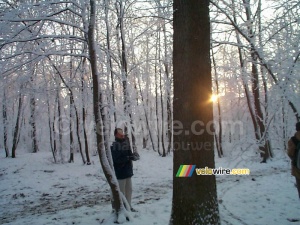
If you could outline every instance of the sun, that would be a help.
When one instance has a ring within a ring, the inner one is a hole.
[[[213,94],[210,99],[211,102],[217,102],[219,97],[218,95]]]

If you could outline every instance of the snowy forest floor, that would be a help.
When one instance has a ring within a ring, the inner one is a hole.
[[[92,156],[93,165],[83,166],[78,153],[75,163],[55,164],[51,162],[51,153],[40,152],[36,154],[19,153],[16,159],[0,157],[0,224],[22,225],[71,224],[97,225],[101,224],[106,225],[113,224],[111,211],[109,187],[105,179],[100,166],[98,156]],[[231,168],[248,168],[252,171],[250,176],[217,176],[217,186],[221,221],[223,225],[277,225],[300,224],[299,221],[292,222],[288,220],[300,219],[300,202],[297,196],[294,178],[290,174],[290,164],[288,158],[282,158],[265,164],[255,163],[244,160],[237,164],[225,158],[216,159],[216,167]],[[133,205],[139,212],[132,215],[134,219],[124,224],[140,225],[167,225],[170,217],[172,196],[172,156],[162,158],[153,152],[140,151],[141,159],[134,163],[133,192]]]

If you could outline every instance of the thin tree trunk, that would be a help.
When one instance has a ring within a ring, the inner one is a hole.
[[[224,153],[223,155],[222,140],[222,119],[220,102],[221,101],[217,100],[217,104],[218,122],[219,129],[218,132],[218,136],[216,132],[215,133],[215,137],[216,145],[218,153],[218,155],[220,158],[223,157]],[[211,45],[212,59],[214,69],[215,79],[216,91],[218,97],[219,95],[219,85],[218,78],[217,67],[215,59],[215,57],[212,46]]]
[[[262,66],[260,66],[260,70],[262,78],[262,80],[264,91],[264,106],[265,116],[264,114],[265,120],[265,125],[267,122],[267,120],[269,116],[268,109],[268,89],[267,84],[266,71],[264,67]],[[261,7],[262,5],[262,1],[260,0],[258,2],[257,16],[258,14],[258,24],[259,36],[258,34],[259,41],[259,45],[261,49],[263,49],[262,36],[263,32],[262,31],[262,24],[261,17],[262,11]],[[267,152],[266,156],[269,155],[272,159],[273,155],[273,154],[271,146],[271,141],[270,141],[268,132],[266,129],[265,140],[265,151]]]
[[[106,35],[107,53],[107,57],[108,71],[110,72],[111,86],[111,97],[113,109],[113,119],[116,124],[117,117],[116,114],[115,93],[115,89],[114,78],[112,67],[111,49],[110,44],[110,28],[108,19],[109,17],[109,0],[104,0],[105,8],[105,17],[106,31]]]
[[[35,117],[35,112],[36,104],[35,99],[33,96],[30,100],[31,112],[31,120],[32,132],[31,136],[33,143],[32,142],[33,148],[33,152],[36,153],[38,152],[37,139],[36,123],[35,122],[36,118]]]
[[[167,139],[168,145],[167,150],[167,154],[171,152],[172,142],[172,116],[171,95],[171,88],[172,90],[171,84],[172,82],[170,76],[169,67],[170,63],[168,58],[168,48],[169,44],[167,42],[167,34],[166,21],[164,20],[162,25],[164,44],[164,60],[163,60],[165,76],[166,76],[165,82],[165,86],[167,103],[166,107],[167,113]],[[163,14],[164,7],[162,7],[161,1],[156,1],[156,2],[158,6],[158,16],[162,18],[164,17]],[[164,130],[162,133],[164,134]],[[162,114],[164,111],[163,109]],[[164,119],[161,120],[164,121]]]
[[[73,95],[69,94],[69,138],[70,144],[69,148],[70,152],[70,157],[68,162],[70,163],[74,163],[74,146],[73,129],[73,122],[72,124],[73,116],[73,107],[72,96]],[[70,83],[73,79],[72,73],[73,69],[72,56],[69,63],[70,69],[69,67],[70,73],[70,78],[69,76]],[[73,47],[71,43],[71,55],[73,52]],[[74,32],[74,29],[73,30]]]
[[[31,76],[30,77],[30,84],[29,84],[31,88],[30,99],[30,116],[29,123],[31,127],[31,133],[32,147],[33,153],[37,153],[38,151],[37,138],[36,119],[36,108],[35,93],[34,89],[35,87],[34,83],[35,67],[34,69],[35,65],[32,63],[30,63]],[[31,55],[30,57],[32,57]]]
[[[157,132],[157,150],[159,155],[161,155],[160,144],[161,143],[160,136],[160,132],[159,117],[158,106],[159,108],[158,99],[158,95],[157,78],[157,70],[155,73],[155,102],[156,106],[155,108],[156,116]]]
[[[69,148],[70,146],[69,152],[70,150],[70,157],[68,162],[70,163],[74,163],[74,146],[73,129],[73,125],[72,121],[73,117],[73,109],[71,101],[71,94],[69,97],[69,107],[70,105],[69,110],[70,110],[69,113],[69,118],[70,116],[69,123],[69,138],[70,144]]]
[[[151,131],[150,123],[149,122],[148,115],[146,109],[143,95],[140,82],[140,78],[138,76],[137,80],[138,78],[138,85],[141,98],[143,106],[145,117],[147,127],[150,138],[151,143],[152,147],[152,148],[155,152],[155,147]]]
[[[121,0],[116,3],[119,18],[118,19],[118,27],[120,32],[121,48],[121,62],[122,82],[123,87],[124,103],[124,109],[125,115],[129,117],[129,123],[128,125],[130,126],[129,133],[128,133],[128,129],[127,125],[125,128],[125,132],[126,134],[127,132],[129,136],[131,136],[132,146],[131,145],[132,149],[133,152],[137,152],[136,142],[134,133],[135,133],[134,129],[134,125],[132,116],[132,112],[130,99],[128,87],[128,69],[126,51],[125,39],[124,28],[124,22],[123,20],[125,7],[122,0]],[[118,5],[119,3],[119,9],[117,5]]]
[[[260,89],[258,73],[257,62],[258,57],[255,50],[251,44],[251,50],[252,68],[251,75],[252,75],[251,79],[252,83],[252,91],[254,103],[254,107],[255,119],[258,126],[258,129],[254,132],[257,132],[257,137],[259,137],[258,141],[260,153],[262,158],[262,162],[266,162],[270,155],[268,150],[267,141],[262,137],[266,137],[264,133],[266,132],[265,125],[265,119],[264,115],[262,111],[260,99]],[[249,39],[254,43],[254,39],[253,24],[251,16],[250,1],[251,0],[243,0],[244,5],[246,13],[247,22],[247,27]]]
[[[247,101],[247,106],[248,104],[249,111],[251,118],[254,129],[254,133],[255,133],[256,140],[257,140],[261,139],[259,138],[257,130],[258,130],[258,126],[256,120],[254,111],[252,106],[250,94],[249,88],[247,82],[245,78],[245,70],[243,57],[242,52],[242,50],[239,46],[238,48],[239,56],[241,71],[242,69],[242,76],[243,86],[244,88]],[[237,33],[238,44],[240,41]]]
[[[149,46],[149,38],[147,35],[146,46],[147,49],[146,54],[147,54],[146,61],[146,89],[145,91],[146,95],[146,99],[144,99],[144,96],[142,90],[140,77],[136,78],[138,79],[138,84],[141,97],[146,120],[147,129],[150,139],[153,152],[154,151],[156,151],[155,146],[154,139],[152,131],[153,131],[153,127],[150,126],[151,115],[149,103],[149,92],[151,92],[151,90],[148,90],[151,88],[150,81],[150,75],[149,77],[150,71],[150,64],[149,66],[150,59],[149,55],[150,51]],[[146,143],[148,138],[144,138],[143,142],[145,147],[148,144]]]
[[[88,139],[86,129],[86,112],[85,103],[84,92],[85,88],[83,74],[82,72],[81,81],[81,85],[82,105],[82,113],[83,129],[84,139],[85,153],[87,162],[86,163],[87,165],[91,165],[90,157],[89,154],[89,150]],[[85,67],[85,62],[86,60],[84,57],[82,65],[83,71]]]
[[[52,66],[56,71],[63,83],[65,85],[69,92],[70,96],[70,102],[71,106],[70,109],[73,108],[75,112],[76,124],[76,133],[79,149],[84,165],[86,162],[83,154],[81,142],[80,135],[79,127],[80,127],[78,111],[76,106],[75,104],[73,91],[72,90],[66,82],[58,68],[55,65],[52,61],[50,57],[48,56],[49,61],[51,62]],[[59,113],[59,118],[61,118],[60,111]],[[60,108],[60,104],[58,104],[59,106]],[[60,135],[62,135],[61,133],[60,131]],[[59,138],[62,139],[62,138],[63,137]],[[70,119],[72,119],[71,117]],[[59,98],[58,99],[59,101]]]
[[[37,153],[38,151],[37,138],[36,121],[36,106],[35,95],[34,93],[31,93],[30,100],[30,112],[31,112],[30,116],[31,134],[32,145],[33,153]],[[34,89],[34,84],[33,86],[34,81],[33,79],[33,75],[32,73],[31,80],[31,85]],[[34,69],[32,72],[34,73]],[[31,91],[33,92],[33,90]]]
[[[167,47],[166,28],[164,23],[164,27],[165,51],[165,61],[164,66],[165,64],[166,83],[167,104],[167,132],[168,144],[167,153],[169,153],[171,152],[172,142],[172,114],[171,95],[171,88],[172,90],[171,84],[172,82],[170,76],[169,69],[169,65],[167,61]]]
[[[55,144],[55,134],[53,134],[53,130],[54,131],[52,126],[51,125],[51,121],[50,117],[51,119],[50,106],[50,102],[48,92],[47,93],[47,108],[48,118],[49,134],[50,142],[50,146],[52,153],[54,161],[54,163],[57,163],[56,156],[56,150],[54,142]],[[54,112],[54,118],[55,117],[55,113]],[[54,124],[53,122],[52,125]],[[54,136],[54,141],[53,139]],[[55,118],[54,119],[55,122]]]
[[[7,118],[7,103],[6,99],[5,86],[3,89],[3,96],[2,107],[3,123],[3,133],[4,147],[6,155],[6,157],[9,157],[9,153],[8,142],[7,144],[8,140],[8,135]]]
[[[72,97],[72,105],[74,106],[76,118],[76,132],[78,144],[81,156],[83,163],[84,164],[86,164],[86,161],[83,153],[81,141],[80,134],[80,130],[79,130],[80,128],[79,117],[77,109],[75,105],[74,99],[73,98],[73,94]]]
[[[21,92],[22,88],[21,86],[20,90],[21,89],[19,94],[18,103],[18,109],[16,122],[13,134],[13,139],[12,154],[12,158],[15,158],[16,156],[16,150],[18,145],[20,129],[21,114],[23,101]]]
[[[59,140],[58,149],[60,156],[60,163],[64,163],[63,147],[62,145],[63,133],[62,135],[63,129],[63,124],[61,120],[62,120],[61,106],[60,99],[60,82],[58,82],[58,89],[56,95],[57,93],[56,99],[57,97],[57,105],[58,119],[57,123],[58,129],[57,128],[59,138],[57,139]]]
[[[159,153],[163,157],[167,156],[166,155],[165,142],[165,132],[164,115],[164,111],[163,90],[162,79],[163,73],[164,74],[168,72],[167,61],[167,56],[166,35],[166,31],[165,22],[163,21],[158,24],[157,32],[158,38],[157,37],[157,42],[158,48],[157,46],[158,53],[157,57],[158,61],[159,73],[159,81],[155,80],[157,81],[155,82],[159,82],[160,95],[161,115],[161,125],[159,124],[158,101],[158,97],[159,98],[157,90],[158,88],[156,83],[156,106],[157,126],[161,128],[161,132],[162,133],[158,132],[158,137],[162,136],[161,137],[161,141],[162,153],[160,151],[160,141],[158,141]],[[164,55],[163,64],[165,69],[164,73],[161,72],[163,68],[161,64],[162,51],[161,44],[161,31],[163,31],[164,51]],[[163,17],[163,7],[160,1],[156,1],[157,6],[158,10],[158,17]],[[160,130],[159,128],[158,131]]]
[[[162,74],[160,69],[160,92],[161,114],[161,121],[162,119],[161,126],[162,130],[161,135],[162,144],[161,142],[162,148],[162,157],[165,157],[166,155],[165,142],[164,144],[165,139],[164,118],[164,112],[163,95],[162,78]]]
[[[59,126],[59,124],[56,124],[56,108],[55,108],[58,103],[58,95],[56,94],[54,110],[53,115],[52,129],[53,137],[53,153],[55,157],[55,162],[58,162],[56,156],[58,151],[57,144],[57,133],[59,132],[59,128],[55,126]],[[57,122],[59,122],[58,120]],[[49,100],[49,97],[48,98]]]
[[[85,129],[86,123],[86,114],[84,106],[82,109],[83,116],[82,114],[83,124],[84,129],[83,127],[84,139],[85,151],[86,159],[86,163],[87,165],[91,165],[91,163],[89,153],[88,141],[87,136],[86,127]]]
[[[34,94],[30,99],[30,104],[31,114],[30,119],[31,129],[31,133],[32,143],[33,153],[37,153],[38,152],[37,137],[36,122],[36,111],[35,113],[36,108],[36,104]]]
[[[70,154],[69,163],[73,163],[74,161],[74,151],[75,145],[73,135],[73,125],[72,120],[73,122],[73,114],[74,116],[73,109],[73,104],[75,108],[75,106],[72,97],[73,99],[73,95],[71,94],[69,94],[69,117],[70,115],[69,122],[69,132],[70,150]],[[69,68],[70,66],[69,71],[70,74],[69,79],[69,83],[71,83],[73,79],[73,61],[72,56],[70,57]],[[72,41],[70,44],[70,50],[71,56],[73,53],[74,44]],[[70,18],[74,24],[76,23],[75,20],[74,16],[73,14],[71,18]],[[75,31],[74,27],[71,28],[72,32],[72,35],[75,36]]]
[[[252,105],[251,97],[250,92],[248,85],[248,83],[245,76],[246,76],[245,65],[242,52],[242,48],[239,46],[242,46],[240,38],[238,31],[236,31],[236,37],[237,39],[239,56],[240,66],[242,73],[242,80],[245,93],[247,101],[247,103],[250,115],[254,129],[255,139],[256,137],[257,142],[259,142],[261,135],[260,137],[259,127],[255,111],[255,106]],[[234,22],[236,22],[236,20],[235,9],[233,10],[234,14],[233,16],[234,18]],[[234,1],[232,1],[232,5],[234,6]]]
[[[106,154],[107,151],[105,150],[109,148],[106,138],[103,134],[105,134],[106,130],[105,123],[105,117],[103,108],[102,95],[98,79],[98,69],[97,62],[96,45],[94,37],[95,33],[96,11],[96,4],[95,0],[90,0],[90,20],[88,30],[88,41],[89,55],[91,67],[93,84],[93,110],[96,127],[99,128],[101,127],[101,118],[103,122],[102,129],[97,129],[96,136],[97,144],[97,148],[99,155],[100,162],[105,176],[110,186],[112,192],[113,200],[113,204],[115,211],[116,218],[115,222],[117,222],[120,215],[124,206],[122,200],[119,187],[115,176],[111,167],[110,169],[107,155]],[[99,110],[99,104],[100,106],[100,113]]]
[[[158,99],[158,80],[157,75],[158,73],[157,64],[155,64],[155,71],[154,69],[155,77],[155,110],[156,116],[157,134],[157,150],[159,155],[161,155],[160,146],[160,141],[161,143],[160,136],[160,132],[159,117],[158,106],[159,108]],[[156,47],[157,45],[156,50],[155,58],[159,63],[159,57],[160,45],[159,47],[160,37],[159,33],[158,31],[156,41],[157,39]]]
[[[285,104],[284,104],[285,102],[283,98],[281,98],[281,111],[282,125],[283,129],[282,130],[282,134],[284,142],[283,145],[283,149],[287,149],[288,147],[288,142],[287,129],[286,124],[287,126],[286,117],[285,108]]]

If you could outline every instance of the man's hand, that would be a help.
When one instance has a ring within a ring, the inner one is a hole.
[[[133,161],[136,161],[140,159],[140,158],[139,154],[135,152],[135,154],[134,152],[132,156],[129,156],[129,159]]]

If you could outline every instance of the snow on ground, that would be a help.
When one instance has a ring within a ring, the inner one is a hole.
[[[18,153],[16,159],[0,157],[0,224],[23,225],[50,225],[74,224],[97,225],[101,224],[106,225],[113,224],[111,210],[109,189],[100,166],[98,156],[92,156],[93,165],[83,166],[78,154],[74,163],[58,164],[52,164],[51,153],[40,152],[36,154],[26,153]],[[282,159],[265,164],[251,163],[244,160],[236,164],[229,162],[227,158],[217,159],[216,167],[230,168],[234,165],[239,168],[251,168],[251,176],[217,176],[217,183],[220,213],[222,224],[239,225],[279,225],[300,224],[300,222],[291,222],[287,219],[300,218],[300,204],[294,184],[294,178],[290,174],[290,168],[288,159],[283,157]],[[141,151],[141,160],[134,163],[133,192],[133,206],[140,211],[133,214],[134,220],[123,224],[142,225],[167,225],[171,210],[172,188],[172,157],[161,158],[155,152]]]

